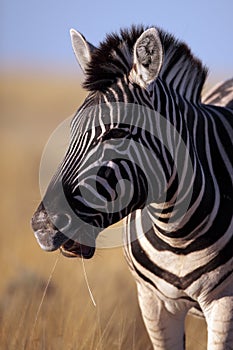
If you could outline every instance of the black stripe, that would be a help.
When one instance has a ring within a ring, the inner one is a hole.
[[[164,293],[159,290],[153,281],[144,275],[138,270],[134,264],[133,263],[133,268],[140,278],[143,279],[143,280],[151,285],[164,296],[167,298],[169,298]],[[190,297],[186,296],[182,296],[177,298],[171,298],[170,296],[169,299],[176,300],[182,300],[189,301],[195,303],[196,306],[196,301]]]
[[[140,245],[138,240],[133,241],[131,244],[132,254],[139,264],[152,273],[181,290],[183,290],[190,286],[190,285],[204,274],[212,271],[226,263],[232,258],[233,246],[233,236],[223,249],[219,251],[218,255],[213,259],[203,266],[201,266],[189,273],[183,277],[179,277],[176,275],[162,268],[155,264],[150,260],[145,252]]]

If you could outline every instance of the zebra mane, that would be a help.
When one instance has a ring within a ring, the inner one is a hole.
[[[100,43],[100,47],[93,51],[91,60],[86,71],[86,78],[83,84],[84,88],[90,91],[104,91],[120,78],[129,74],[133,64],[133,50],[135,42],[139,37],[147,28],[140,26],[133,26],[129,29],[121,30],[120,35],[114,34],[107,35],[105,42]],[[199,99],[207,74],[207,69],[202,65],[201,61],[194,56],[188,46],[184,43],[175,39],[173,35],[169,34],[156,27],[159,33],[164,53],[164,59],[159,77],[162,81],[176,90],[184,97],[190,97],[194,96]]]

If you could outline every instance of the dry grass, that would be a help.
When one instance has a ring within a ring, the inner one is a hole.
[[[30,227],[30,218],[40,199],[38,180],[38,173],[40,158],[44,145],[50,134],[60,122],[74,112],[84,97],[84,92],[80,89],[78,81],[56,77],[13,75],[2,75],[0,91],[1,107],[1,149],[1,170],[0,174],[1,192],[1,202],[0,263],[1,267],[0,298],[0,349],[56,350],[55,349],[96,350],[141,350],[152,349],[144,328],[137,303],[135,285],[124,260],[121,249],[99,250],[91,261],[84,261],[91,289],[97,305],[93,306],[86,285],[80,260],[70,260],[59,256],[56,267],[35,324],[36,315],[49,277],[57,257],[57,253],[50,254],[42,252],[36,242]],[[204,322],[188,318],[187,324],[188,334],[188,350],[206,349],[206,332]]]

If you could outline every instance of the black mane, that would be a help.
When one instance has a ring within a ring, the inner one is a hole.
[[[116,34],[109,34],[106,38],[92,54],[92,58],[90,63],[86,72],[86,78],[83,84],[84,88],[90,91],[104,91],[120,78],[128,74],[132,68],[133,60],[133,50],[135,42],[139,37],[148,27],[138,26],[133,26],[129,29],[120,30],[120,35]],[[186,65],[186,72],[180,78],[177,73],[177,79],[187,80],[182,85],[180,81],[176,81],[176,86],[183,85],[183,95],[191,81],[193,85],[193,88],[198,89],[198,94],[200,94],[207,75],[207,69],[202,65],[201,61],[192,54],[188,46],[184,43],[175,39],[173,35],[169,34],[158,28],[155,28],[158,30],[164,51],[164,61],[159,76],[162,80],[170,85],[169,74],[172,70],[177,69],[177,72]]]

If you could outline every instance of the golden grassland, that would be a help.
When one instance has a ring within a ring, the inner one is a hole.
[[[151,346],[142,321],[137,301],[135,284],[125,262],[121,248],[98,250],[93,259],[85,262],[87,276],[96,304],[96,308],[92,303],[85,280],[81,261],[77,259],[68,259],[61,256],[57,252],[48,254],[42,251],[37,244],[30,227],[30,219],[40,200],[38,177],[40,158],[45,144],[51,133],[60,122],[72,114],[80,104],[85,95],[77,80],[60,76],[13,74],[1,74],[0,98],[1,104],[1,128],[0,135],[1,169],[0,174],[1,200],[0,263],[1,268],[0,291],[0,349],[71,350],[150,350]],[[188,317],[187,322],[187,350],[206,349],[206,330],[204,321]],[[45,288],[49,279],[51,279],[46,293]],[[40,303],[41,307],[38,313]]]

